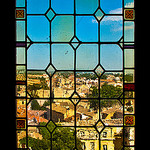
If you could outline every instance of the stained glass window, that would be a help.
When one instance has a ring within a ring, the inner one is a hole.
[[[16,32],[16,120],[16,141],[17,149],[54,150],[135,150],[135,5],[134,0],[16,0],[15,18]]]

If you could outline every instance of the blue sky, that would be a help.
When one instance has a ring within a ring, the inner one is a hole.
[[[51,40],[54,42],[69,42],[72,38],[74,34],[74,17],[70,15],[65,17],[63,14],[74,14],[74,0],[52,0],[51,6],[56,13],[61,15],[55,17],[51,24],[51,31],[52,35]],[[34,16],[31,15],[27,17],[27,33],[30,39],[34,42],[48,42],[50,39],[50,23],[47,18],[43,15],[38,15]],[[100,23],[100,38],[101,42],[115,42],[119,40],[122,36],[123,28],[123,18],[120,16],[105,16]],[[76,16],[76,35],[80,41],[85,42],[98,42],[98,23],[94,16]],[[50,44],[34,44],[29,47],[27,54],[28,54],[27,63],[28,69],[45,69],[48,64],[49,64],[50,60],[49,54],[50,54]],[[52,62],[57,69],[67,69],[72,70],[74,67],[74,51],[69,44],[54,44],[51,46],[52,56]],[[104,44],[100,47],[101,49],[100,62],[106,70],[122,70],[122,51],[118,45],[112,44],[108,45]],[[81,44],[76,51],[77,51],[77,69],[94,69],[98,63],[98,45],[94,44]],[[49,0],[27,0],[27,14],[44,14],[49,8]],[[98,6],[98,0],[76,0],[76,14],[89,14],[94,13]],[[101,9],[107,14],[122,14],[122,0],[101,0],[100,3]],[[126,33],[126,37],[130,34],[130,40],[133,40],[133,23],[126,23],[125,26]],[[133,0],[126,0],[126,6],[132,5]]]
[[[100,0],[100,4],[103,11],[107,14],[113,14],[111,13],[116,14],[120,13],[118,14],[122,13],[120,12],[114,11],[119,9],[122,8],[122,0]]]

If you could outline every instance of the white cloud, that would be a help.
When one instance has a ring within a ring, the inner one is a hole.
[[[116,28],[113,28],[114,33],[115,32],[122,31],[124,29],[122,28],[124,27],[120,26]]]
[[[110,14],[122,14],[122,8],[117,8],[117,9],[109,11]]]
[[[128,2],[130,3],[126,3],[125,7],[129,7],[133,8],[134,6],[134,2]]]
[[[103,18],[102,20],[103,22],[107,22],[118,21],[116,22],[121,21],[122,21],[122,17],[120,16],[107,16]]]

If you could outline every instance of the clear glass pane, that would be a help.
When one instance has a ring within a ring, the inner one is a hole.
[[[74,20],[73,16],[57,16],[52,22],[51,27],[52,37],[52,41],[55,42],[69,42],[73,36],[74,32]]]
[[[105,16],[100,23],[100,40],[103,42],[109,41],[110,42],[119,41],[123,34],[123,20],[121,16]]]
[[[122,0],[100,0],[101,7],[106,14],[121,14],[122,12]]]
[[[74,68],[74,51],[70,45],[68,44],[53,44],[52,47],[52,61],[53,65],[57,68],[55,69],[62,70],[73,70]]]
[[[124,51],[124,55],[125,59],[124,57],[125,64],[125,67],[128,68],[133,68],[134,66],[134,49],[125,49]]]
[[[40,14],[40,13],[44,14],[47,10],[49,7],[49,0],[27,0],[27,13],[30,14]]]
[[[25,64],[25,48],[19,47],[17,47],[16,50],[16,64]]]
[[[122,70],[123,66],[123,61],[122,63],[123,58],[123,54],[122,50],[118,45],[114,44],[102,44],[101,47],[100,56],[100,60],[101,64],[104,68],[106,70]]]
[[[57,14],[73,14],[74,12],[74,0],[62,0],[64,1],[60,0],[51,0],[51,3],[52,7]]]
[[[77,72],[76,75],[76,90],[80,97],[83,98],[97,98],[98,96],[99,91],[98,90],[98,79],[95,73],[94,75],[94,72]]]
[[[134,0],[124,0],[124,7],[127,8],[134,8]]]
[[[77,54],[77,70],[93,70],[96,66],[98,63],[98,45],[96,44],[81,44],[77,50],[76,52]]]
[[[98,1],[96,0],[76,0],[76,13],[79,14],[93,14],[97,8],[98,6]]]
[[[32,96],[30,97],[37,98],[49,98],[50,96],[50,83],[49,76],[43,71],[28,71],[27,74],[27,89],[28,93]]]
[[[60,126],[74,126],[75,121],[74,118],[74,104],[71,102],[73,101],[61,99],[54,99],[52,105],[52,119],[54,122],[54,123],[59,125]]]
[[[125,21],[124,24],[124,41],[127,42],[134,42],[134,22],[129,21]]]
[[[30,69],[44,69],[42,70],[46,69],[46,68],[48,65],[50,61],[50,45],[48,44],[34,44],[30,46],[27,52],[27,64],[28,64],[27,68]]]
[[[16,80],[23,81],[27,80],[26,79],[26,67],[24,66],[18,65],[20,66],[16,66]]]
[[[92,16],[77,16],[76,19],[76,32],[78,33],[76,33],[79,39],[80,40],[84,42],[97,42],[98,40],[98,24],[96,19]]]
[[[106,127],[101,134],[101,140],[102,138],[101,143],[101,149],[107,150],[108,149],[115,149],[113,148],[118,149],[122,149],[123,145],[123,128],[121,127]]]
[[[16,41],[25,41],[25,21],[16,21]]]
[[[122,126],[123,124],[123,107],[121,103],[120,102],[120,101],[114,99],[112,100],[102,100],[100,101],[101,111],[101,118],[105,125],[108,126],[116,125],[117,126]]]
[[[50,36],[49,32],[50,34],[49,27],[49,22],[47,18],[43,16],[28,16],[27,19],[28,20],[27,23],[27,33],[29,37],[32,41],[49,41]]]
[[[135,73],[133,69],[125,69],[124,75],[124,79],[126,83],[134,83],[135,81]]]
[[[57,72],[53,75],[52,80],[52,84],[53,90],[52,88],[53,93],[53,97],[56,98],[69,98],[72,94],[74,91],[74,73],[70,71],[60,71],[62,72]]]

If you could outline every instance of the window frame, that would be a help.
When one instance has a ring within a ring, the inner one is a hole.
[[[14,121],[14,118],[16,118],[15,115],[16,113],[14,109],[15,107],[15,103],[12,102],[14,101],[10,101],[9,106],[11,102],[13,104],[12,106],[14,106],[13,108],[11,107],[10,108],[9,110],[12,110],[13,113],[11,115],[14,117],[12,117],[13,119],[9,119],[13,121],[11,122],[14,122],[12,127],[13,131],[12,129],[13,133],[15,133],[16,123]],[[14,63],[9,64],[9,67],[7,68],[11,68],[9,69],[14,71],[12,72],[14,72],[15,68],[14,62],[15,58],[15,54],[13,50],[13,53],[11,50],[10,52],[10,56],[9,54],[10,58],[10,61]],[[14,32],[15,27],[14,21],[15,23],[14,15],[12,12],[10,15],[10,20],[11,20],[14,33],[14,34],[12,35],[15,35],[15,30]],[[13,94],[10,94],[9,99],[13,99],[15,98],[13,90],[14,91],[15,91],[14,86],[11,86],[10,88],[12,92],[11,93]],[[13,39],[14,39],[14,36],[13,37],[13,38],[10,36],[11,39],[10,38],[10,43],[12,43],[10,47],[12,47],[9,49],[13,49],[11,48],[15,49],[14,42],[15,44],[15,40],[11,40]],[[11,85],[15,85],[15,74],[16,73],[13,73],[11,79],[10,78],[11,84]],[[9,5],[12,7],[9,9],[12,10],[13,13],[15,9],[11,6],[14,6],[15,5]],[[13,134],[13,138],[12,139],[17,135],[15,134]],[[12,0],[12,2],[10,3],[14,4],[14,0]],[[136,55],[137,58],[137,52],[135,53]],[[137,63],[134,64],[137,66],[137,64]],[[135,5],[137,3],[136,1]],[[12,33],[12,31],[9,32]],[[142,68],[141,65],[140,67]],[[135,79],[137,80],[136,77]],[[138,68],[138,67],[135,67],[137,68]],[[8,114],[10,115],[10,113]]]

